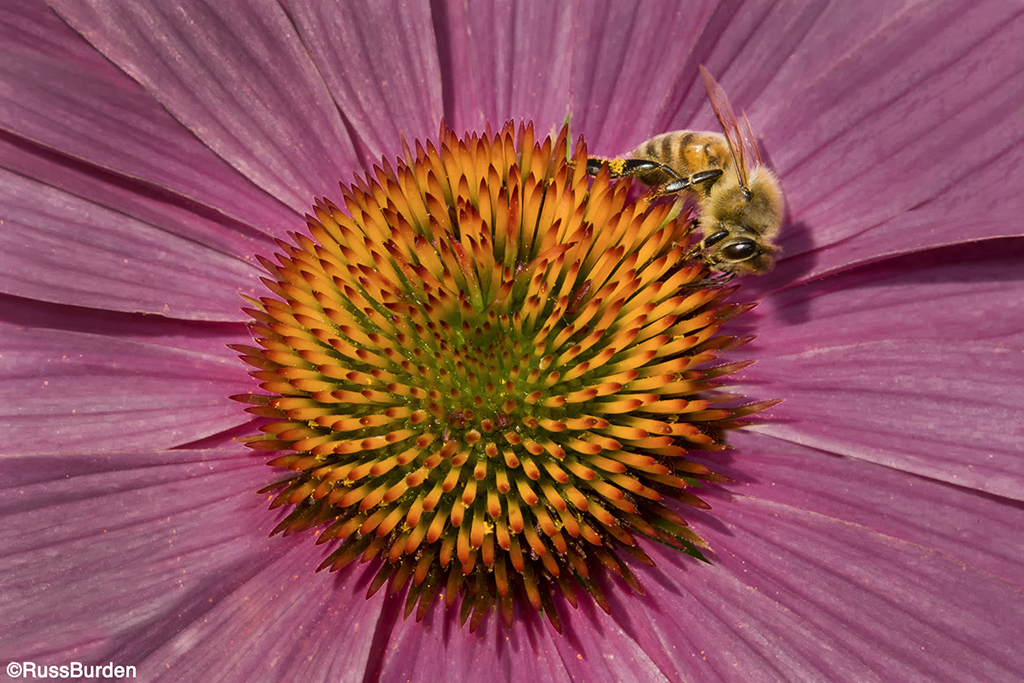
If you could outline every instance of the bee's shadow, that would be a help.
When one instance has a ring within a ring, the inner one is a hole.
[[[766,276],[764,284],[766,292],[783,288],[790,282],[797,282],[813,270],[818,260],[814,236],[809,226],[803,222],[795,222],[791,220],[790,208],[787,202],[779,242],[781,253],[781,259],[770,274]],[[810,314],[808,305],[804,304],[789,306],[777,317],[782,323],[791,325],[806,322]],[[764,164],[771,169],[775,168],[770,150],[766,146],[763,140],[758,140],[758,147]],[[788,253],[794,255],[787,258]]]
[[[783,224],[784,238],[781,242],[782,258],[770,275],[770,282],[765,283],[769,289],[786,288],[786,283],[799,282],[809,273],[813,271],[818,260],[812,231],[805,222]],[[810,315],[809,300],[801,298],[777,311],[777,320],[787,325],[801,324],[808,321]],[[787,253],[795,254],[792,258],[786,258]]]

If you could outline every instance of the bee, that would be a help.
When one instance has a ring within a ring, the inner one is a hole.
[[[729,280],[737,274],[760,274],[772,269],[778,250],[774,243],[783,219],[784,198],[778,180],[770,170],[765,167],[746,116],[739,123],[723,89],[702,65],[700,72],[712,106],[724,133],[682,130],[659,135],[645,142],[623,158],[612,159],[588,158],[587,172],[595,176],[603,166],[608,165],[611,177],[634,177],[651,188],[650,198],[687,191],[694,194],[699,212],[699,226],[703,237],[691,254],[699,254],[711,269],[725,274]]]

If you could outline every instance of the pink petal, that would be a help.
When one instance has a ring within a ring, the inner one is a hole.
[[[878,533],[940,552],[958,561],[1024,588],[1024,545],[1005,542],[1014,536],[1021,520],[1021,505],[1008,500],[906,473],[853,458],[838,456],[744,430],[730,434],[730,443],[737,448],[726,457],[715,454],[696,459],[736,481],[724,487],[730,492],[805,510],[862,526]],[[726,496],[714,496],[723,502],[710,501],[718,509],[729,504]]]
[[[114,456],[25,456],[0,459],[0,505],[4,591],[5,649],[10,656],[39,661],[114,661],[135,665],[146,680],[213,680],[253,680],[267,675],[318,680],[345,680],[364,671],[381,601],[363,601],[354,583],[366,579],[364,570],[340,575],[314,574],[318,553],[306,538],[266,538],[276,520],[265,509],[266,499],[253,493],[272,477],[260,458],[232,451],[183,451],[118,454]],[[310,640],[331,643],[333,657],[305,657]]]
[[[141,658],[193,621],[198,620],[217,602],[282,555],[292,544],[266,539],[273,518],[261,513],[266,501],[253,492],[267,483],[269,471],[259,461],[237,446],[232,453],[183,451],[124,453],[100,456],[66,451],[59,455],[9,456],[0,459],[0,513],[3,517],[0,557],[4,578],[5,652],[25,657],[74,656],[81,661],[101,657],[125,646]]]
[[[622,618],[621,604],[637,600],[637,606],[644,605],[647,597],[633,594],[622,582],[616,581],[604,589],[612,606],[613,617],[609,617],[592,603],[581,603],[578,613],[563,603],[563,613],[570,613],[565,637],[557,639],[555,643],[572,674],[570,680],[630,681],[635,683],[658,682],[672,682],[680,680],[677,668],[663,659],[661,650],[667,646],[674,647],[674,643],[663,642],[649,630],[637,630],[634,623]],[[684,562],[688,559],[676,556],[671,562]]]
[[[1017,186],[1024,182],[1024,135],[1016,124],[1024,88],[1019,63],[1007,58],[1024,40],[1024,12],[1015,4],[993,2],[964,5],[953,3],[928,5],[898,18],[802,92],[789,94],[788,105],[770,122],[757,123],[788,195],[792,220],[782,246],[788,260],[815,249],[778,273],[778,278],[808,277],[897,253],[998,236],[1024,235],[1024,201],[1019,193],[991,193],[994,186]]]
[[[8,85],[0,90],[0,125],[18,138],[23,154],[63,156],[64,163],[77,163],[105,182],[141,185],[151,193],[172,193],[198,202],[207,213],[219,212],[273,234],[297,220],[296,214],[260,190],[212,152],[179,123],[148,92],[104,58],[44,4],[32,2],[0,9],[0,39],[5,47],[5,58],[0,64],[0,78]],[[20,171],[13,163],[12,152],[4,150],[0,157],[3,166]]]
[[[0,294],[0,324],[24,328],[47,328],[145,343],[157,342],[159,346],[181,349],[199,356],[216,356],[226,353],[225,347],[230,344],[247,343],[252,337],[241,324],[199,322],[165,318],[158,316],[140,315],[66,306]]]
[[[747,111],[753,123],[772,121],[776,112],[788,104],[793,94],[802,91],[868,43],[907,12],[920,11],[913,0],[888,1],[870,0],[856,3],[823,3],[807,2],[782,5],[767,3],[745,3],[737,7],[720,4],[704,23],[701,33],[692,46],[689,73],[694,85],[675,89],[666,109],[671,118],[664,130],[686,127],[696,120],[706,129],[718,129],[718,123],[709,107],[705,90],[696,79],[695,66],[702,63],[725,85],[733,104]]]
[[[1000,240],[906,256],[770,294],[764,304],[737,325],[735,332],[760,336],[740,353],[760,361],[739,376],[747,395],[787,399],[759,429],[778,438],[960,485],[1015,498],[1021,494],[1019,407],[1022,365],[1019,349],[1024,327],[1016,308],[1021,300],[1019,266],[1024,250],[1023,240]]]
[[[13,453],[80,450],[105,451],[138,448],[168,448],[188,443],[248,421],[240,405],[226,398],[231,395],[248,392],[253,387],[243,364],[226,349],[216,349],[216,354],[185,351],[160,345],[122,340],[114,337],[46,329],[22,329],[3,324],[0,345],[0,423],[6,436],[5,452]]]
[[[526,615],[518,611],[516,625],[509,631],[493,609],[476,632],[471,635],[459,628],[458,611],[444,611],[443,596],[439,595],[423,622],[401,621],[403,601],[395,600],[394,608],[383,616],[392,627],[383,639],[386,643],[371,670],[384,681],[435,682],[439,672],[443,671],[445,681],[452,683],[488,680],[526,680],[539,682],[571,680],[568,672],[575,668],[574,664],[561,661],[555,642],[559,637],[552,632],[543,618],[534,612]]]
[[[294,20],[300,36],[359,142],[366,149],[367,167],[384,155],[392,157],[399,149],[400,135],[409,140],[435,138],[442,115],[441,79],[436,45],[431,29],[430,8],[425,4],[391,6],[376,3],[312,2],[290,2],[287,9]]]
[[[472,683],[488,679],[543,682],[584,680],[646,683],[676,681],[672,668],[663,671],[649,656],[648,649],[659,649],[632,637],[626,624],[615,623],[581,594],[580,608],[576,611],[563,599],[556,596],[564,633],[557,635],[544,617],[527,604],[518,604],[514,625],[510,630],[493,609],[472,636],[459,629],[457,606],[451,611],[444,611],[439,598],[421,624],[410,621],[396,623],[393,631],[387,635],[387,646],[376,669],[381,679],[428,683],[435,679],[438,671],[445,671],[445,681]],[[613,591],[624,591],[630,601],[628,587],[621,585],[608,590],[609,598],[615,604],[623,598]],[[392,617],[400,620],[401,604],[398,600]]]
[[[53,3],[61,17],[87,38],[106,57],[146,88],[166,109],[216,153],[246,177],[296,211],[305,212],[312,199],[357,168],[354,149],[331,97],[281,6],[259,0],[205,4],[191,1],[175,7],[111,1],[88,6],[60,0]]]
[[[634,597],[621,582],[605,587],[612,604],[612,618],[584,600],[578,610],[560,605],[565,635],[557,638],[529,617],[508,633],[492,615],[474,638],[458,639],[453,616],[432,612],[419,629],[407,622],[390,635],[381,670],[384,680],[426,681],[445,663],[453,681],[497,680],[740,680],[868,680],[877,675],[887,680],[956,680],[974,670],[990,680],[1009,680],[1018,662],[1012,643],[1020,636],[1021,626],[1005,631],[1006,621],[1024,602],[1016,589],[938,554],[855,525],[782,505],[747,498],[716,500],[717,521],[708,515],[700,532],[712,541],[714,566],[703,565],[649,542],[645,546],[661,569],[636,568],[647,594]]]
[[[1024,429],[1019,419],[1024,393],[1020,347],[1008,344],[951,340],[899,340],[832,346],[774,358],[749,368],[746,379],[760,387],[740,386],[739,391],[747,395],[759,393],[766,387],[785,400],[756,431],[787,441],[872,462],[941,481],[1024,501],[1024,461],[1020,457],[1020,444],[1024,442]]]
[[[507,120],[534,120],[539,137],[559,129],[568,114],[569,81],[572,50],[563,49],[572,39],[573,18],[570,6],[563,3],[526,3],[518,5],[497,2],[486,5],[447,2],[435,4],[433,26],[438,45],[445,113],[449,125],[459,132],[466,130],[481,130],[488,121],[495,129]]]
[[[369,655],[377,640],[382,599],[364,600],[365,588],[376,569],[370,564],[336,574],[314,572],[323,555],[308,537],[283,540],[277,537],[263,541],[270,546],[281,546],[253,553],[248,561],[257,565],[253,575],[216,598],[205,613],[168,637],[165,643],[142,660],[139,668],[160,673],[154,680],[209,680],[246,682],[260,680],[346,681],[364,679]],[[259,510],[259,517],[267,517],[265,510]]]
[[[274,243],[267,234],[189,198],[99,169],[94,166],[52,153],[36,146],[0,139],[0,157],[4,168],[87,201],[124,214],[167,232],[232,256],[247,256],[254,253],[266,253],[274,250]],[[293,214],[290,220],[279,225],[279,229],[299,226],[299,218]]]
[[[643,572],[647,598],[621,600],[614,613],[617,621],[637,639],[663,670],[677,669],[675,680],[750,680],[907,681],[1014,680],[1023,662],[1015,644],[1024,634],[1021,621],[1015,617],[1024,607],[1020,590],[935,552],[870,531],[860,526],[774,503],[741,497],[716,504],[715,515],[699,531],[712,543],[714,566],[680,563],[671,550],[654,547],[652,553],[665,578],[657,581],[657,572]]]
[[[673,126],[667,120],[679,107],[667,103],[699,89],[705,104],[704,90],[695,81],[700,60],[694,53],[700,49],[702,32],[710,30],[715,35],[728,21],[725,10],[709,2],[680,4],[663,2],[638,7],[631,3],[583,3],[574,22],[576,46],[572,78],[572,125],[586,135],[592,152],[608,156],[630,151],[654,134],[685,127],[688,122]],[[667,26],[671,26],[669,40],[656,39]],[[749,5],[729,9],[737,19]]]
[[[1024,335],[1024,283],[1019,276],[1024,256],[1024,239],[987,241],[906,255],[772,293],[751,313],[739,319],[733,329],[743,334],[760,334],[760,338],[744,350],[756,357],[809,350],[825,345],[900,339],[951,339],[1001,341],[1021,340]],[[759,290],[770,283],[745,283],[736,300],[756,300],[764,296]]]
[[[0,257],[0,292],[47,301],[101,309],[151,313],[188,319],[241,320],[239,289],[252,295],[260,286],[258,266],[164,231],[43,184],[0,170],[0,201],[6,209],[5,247]]]

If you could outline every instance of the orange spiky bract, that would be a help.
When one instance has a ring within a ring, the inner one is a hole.
[[[724,478],[684,457],[689,449],[722,450],[723,431],[770,402],[728,408],[712,406],[713,379],[742,368],[743,363],[708,367],[718,355],[747,341],[717,334],[721,323],[748,308],[724,302],[732,290],[704,286],[705,266],[687,259],[692,222],[667,206],[627,202],[628,182],[610,186],[604,173],[588,188],[585,145],[580,141],[567,156],[567,133],[536,143],[532,126],[508,124],[498,133],[458,138],[442,124],[438,146],[417,144],[393,170],[386,161],[363,181],[342,189],[345,209],[320,199],[307,219],[309,235],[291,234],[274,261],[261,259],[272,295],[253,302],[251,327],[259,347],[235,346],[266,393],[236,397],[269,422],[246,443],[254,449],[285,452],[269,462],[293,473],[262,492],[273,493],[271,507],[293,506],[274,534],[319,529],[319,542],[334,546],[320,568],[338,569],[358,559],[381,563],[369,594],[389,583],[392,594],[408,587],[405,615],[422,619],[441,591],[449,608],[461,594],[460,617],[474,630],[494,605],[511,625],[516,601],[525,601],[562,631],[553,593],[559,592],[575,607],[579,588],[608,611],[600,577],[609,572],[641,590],[622,553],[653,566],[636,538],[652,538],[700,558],[706,544],[663,499],[709,508],[687,488]]]

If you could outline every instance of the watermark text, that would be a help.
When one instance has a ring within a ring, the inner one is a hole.
[[[137,668],[132,665],[119,665],[112,662],[105,664],[86,664],[79,662],[71,662],[67,664],[40,664],[33,662],[24,661],[20,662],[9,662],[6,667],[6,674],[13,679],[133,679],[137,677]]]

